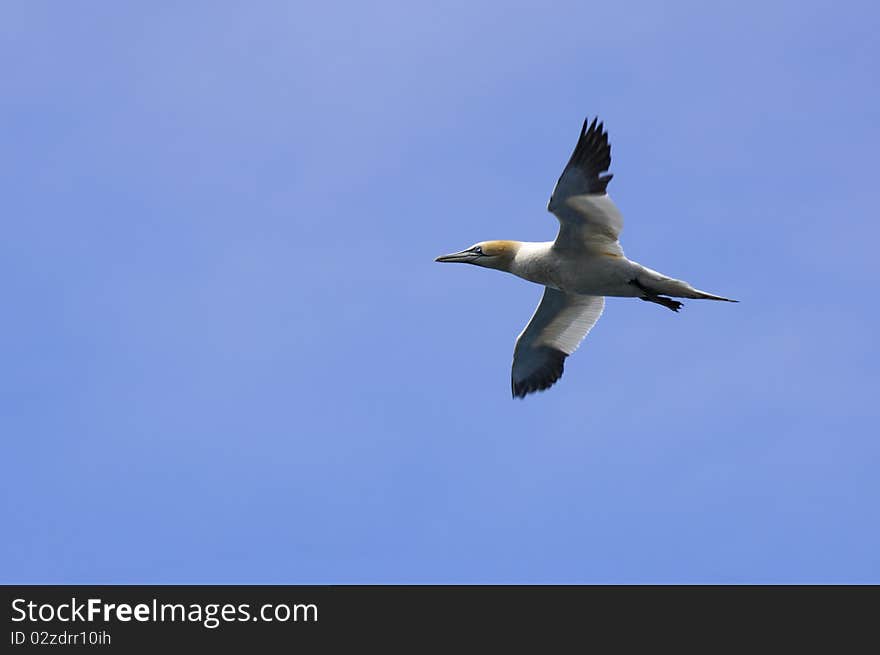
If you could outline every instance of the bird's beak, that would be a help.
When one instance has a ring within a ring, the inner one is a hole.
[[[437,262],[454,262],[467,263],[472,261],[478,257],[478,255],[472,251],[468,250],[458,252],[437,257],[434,261]]]

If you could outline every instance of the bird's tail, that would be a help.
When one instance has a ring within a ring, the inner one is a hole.
[[[694,289],[691,295],[685,295],[681,297],[684,297],[698,299],[703,299],[736,303],[740,301],[708,293]]]
[[[703,299],[728,302],[739,302],[739,301],[699,290],[682,280],[670,278],[650,269],[643,267],[644,273],[638,276],[638,282],[651,292],[668,296],[695,299]]]

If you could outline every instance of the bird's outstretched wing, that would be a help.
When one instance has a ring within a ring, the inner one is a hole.
[[[599,319],[604,307],[604,297],[566,294],[547,286],[541,301],[527,326],[517,338],[512,367],[512,392],[514,397],[524,397],[530,393],[548,388],[562,376],[565,358],[576,350],[580,343]]]
[[[616,206],[607,194],[606,187],[614,175],[605,173],[611,165],[611,147],[602,123],[597,118],[589,125],[589,119],[585,120],[576,146],[551,195],[548,208],[560,221],[560,229],[556,242],[557,247],[571,249],[587,249],[609,251],[615,254],[623,254],[619,249],[618,238],[623,226],[622,216]]]

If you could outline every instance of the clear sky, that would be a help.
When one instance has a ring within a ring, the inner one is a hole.
[[[69,3],[6,1],[0,10],[0,222],[0,285],[4,305],[0,345],[0,525],[0,581],[10,583],[880,582],[880,422],[877,285],[880,14],[874,2],[633,3],[313,2]],[[545,204],[587,114],[604,119],[614,147],[610,191],[627,219],[621,242],[630,258],[742,303],[688,302],[680,314],[632,299],[609,299],[605,314],[552,390],[514,402],[508,384],[513,342],[540,298],[540,288],[494,271],[433,263],[433,257],[487,239],[551,240],[558,225]]]

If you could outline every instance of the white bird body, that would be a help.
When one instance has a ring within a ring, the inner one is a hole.
[[[516,252],[507,272],[529,281],[570,294],[618,297],[641,297],[645,292],[631,281],[636,280],[651,288],[656,288],[662,293],[681,297],[722,299],[695,289],[685,282],[668,277],[614,252],[574,251],[558,248],[555,242],[513,242]]]
[[[628,281],[632,279],[638,265],[620,255],[571,251],[554,248],[554,242],[528,243],[520,243],[509,272],[526,280],[572,294],[610,296],[629,296],[636,295]]]
[[[591,126],[585,122],[577,145],[551,196],[548,208],[559,220],[560,226],[557,238],[551,242],[485,241],[460,252],[438,257],[436,261],[468,263],[504,271],[545,287],[544,295],[527,326],[517,339],[512,370],[513,396],[523,397],[532,392],[549,388],[562,376],[564,359],[573,353],[604,311],[604,296],[635,297],[678,311],[682,304],[667,296],[735,302],[694,288],[686,282],[669,277],[626,258],[618,240],[624,220],[605,189],[612,175],[603,175],[610,165],[610,146],[601,123],[594,120]]]

